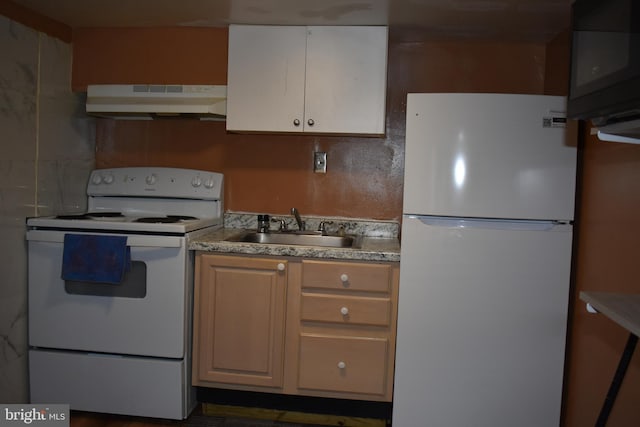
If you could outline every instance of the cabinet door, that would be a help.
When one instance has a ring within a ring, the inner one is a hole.
[[[288,132],[303,131],[306,32],[306,27],[298,26],[259,26],[229,25],[229,36],[227,106],[226,130]]]
[[[196,348],[194,352],[198,357],[196,383],[210,382],[277,387],[281,387],[283,382],[284,333],[285,325],[285,302],[287,275],[287,262],[279,260],[211,255],[200,255],[198,259],[198,278],[196,294]]]
[[[387,42],[387,27],[313,26],[308,27],[305,102],[305,130],[322,133],[377,134],[384,134],[385,128]]]

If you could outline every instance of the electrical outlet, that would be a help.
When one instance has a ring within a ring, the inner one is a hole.
[[[317,173],[326,173],[327,163],[327,153],[325,152],[314,152],[314,172]]]

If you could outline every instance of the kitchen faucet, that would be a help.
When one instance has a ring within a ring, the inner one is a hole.
[[[305,227],[305,223],[302,220],[297,209],[294,207],[292,208],[291,209],[291,214],[294,216],[297,223],[298,227],[300,231],[303,231]]]

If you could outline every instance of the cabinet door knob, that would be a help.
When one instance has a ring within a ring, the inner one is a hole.
[[[340,313],[345,316],[349,314],[349,309],[347,307],[343,307],[340,309]]]
[[[300,120],[298,119],[294,119],[293,123],[295,127],[296,126],[299,126],[300,124]]]
[[[349,281],[349,278],[347,274],[343,274],[340,276],[340,280],[345,284]]]
[[[339,361],[337,365],[338,368],[341,369],[345,369],[346,367],[346,363],[342,361]]]
[[[308,119],[307,123],[309,126],[313,126],[314,124],[314,120],[312,119]]]
[[[280,263],[277,265],[277,269],[280,271],[284,271],[285,269],[285,265],[284,263]]]

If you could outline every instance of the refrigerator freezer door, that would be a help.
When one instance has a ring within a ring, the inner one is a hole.
[[[567,140],[576,137],[562,125],[566,98],[536,95],[476,94],[409,94],[407,104],[406,150],[405,155],[404,213],[463,217],[553,219],[572,220],[574,212],[574,199],[576,160],[576,143]]]
[[[496,222],[486,228],[481,223],[460,225],[456,220],[432,222],[430,218],[404,216],[403,225],[393,419],[393,427],[414,427],[420,425],[444,427],[558,427],[560,414],[569,287],[572,232],[570,225],[550,226],[545,232],[510,223],[503,229]]]

